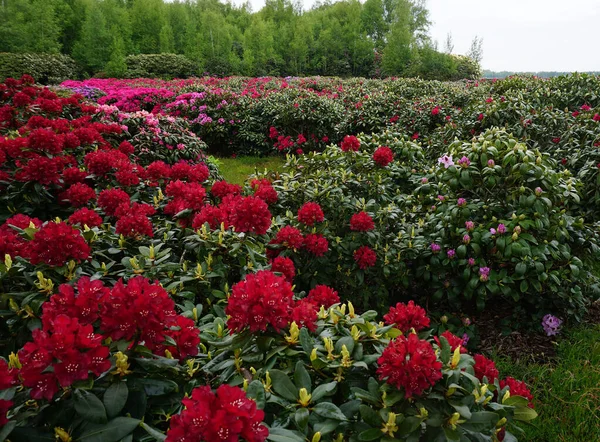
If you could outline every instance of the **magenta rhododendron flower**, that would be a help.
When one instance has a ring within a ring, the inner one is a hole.
[[[490,272],[490,268],[488,267],[481,267],[479,270],[480,280],[481,282],[485,282],[488,281]]]
[[[560,327],[562,324],[562,320],[550,314],[548,314],[543,317],[542,322],[542,326],[547,336],[552,336],[558,334]]]
[[[463,207],[467,204],[467,200],[464,198],[458,198],[457,202],[457,206],[459,207]]]

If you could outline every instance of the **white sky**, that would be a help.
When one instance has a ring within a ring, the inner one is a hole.
[[[446,36],[451,31],[454,42],[454,53],[463,54],[467,52],[473,37],[477,35],[483,38],[483,67],[490,70],[525,71],[600,71],[600,42],[597,35],[600,24],[600,0],[426,0],[433,24],[429,33],[439,44],[439,48],[443,49]],[[258,11],[264,4],[264,0],[250,0],[254,11]],[[311,7],[315,0],[303,0],[306,10]],[[237,5],[243,0],[232,0]]]

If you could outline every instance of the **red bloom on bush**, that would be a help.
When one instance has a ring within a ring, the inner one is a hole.
[[[52,266],[62,266],[70,260],[80,261],[88,258],[92,250],[81,235],[80,231],[64,223],[49,222],[41,227],[36,233],[29,245],[29,250],[30,262],[35,265],[42,262]]]
[[[171,173],[171,169],[169,165],[168,165],[162,161],[155,161],[146,167],[146,175],[148,179],[155,182],[159,180],[165,179],[170,177]]]
[[[180,414],[172,416],[167,434],[166,442],[232,442],[240,440],[245,440],[249,442],[264,442],[269,434],[267,428],[261,423],[264,418],[264,412],[258,409],[254,400],[247,398],[245,393],[241,388],[223,384],[213,393],[209,386],[197,387],[192,392],[191,397],[181,400],[185,408]]]
[[[376,255],[375,251],[368,246],[362,246],[354,252],[353,257],[360,269],[365,269],[374,266],[376,262]]]
[[[467,350],[464,345],[465,345],[463,338],[458,337],[448,330],[445,330],[440,336],[445,337],[451,347],[451,351],[455,351],[456,348],[461,347],[460,353],[467,353]],[[434,339],[438,346],[442,346],[438,336],[434,336]]]
[[[299,328],[305,327],[312,332],[316,331],[317,326],[316,322],[318,317],[318,310],[317,306],[304,299],[296,302],[292,310],[291,317],[291,321],[295,322]]]
[[[254,196],[263,200],[268,204],[272,204],[278,201],[278,195],[276,191],[268,180],[264,179],[262,180],[254,180],[251,182],[251,186],[254,190]]]
[[[328,251],[329,245],[328,241],[323,235],[319,234],[311,234],[306,235],[304,239],[304,247],[311,253],[317,257],[321,257]]]
[[[77,183],[81,183],[85,180],[88,175],[88,173],[79,169],[75,167],[65,169],[62,173],[62,178],[66,186],[71,185]]]
[[[90,209],[86,208],[81,208],[73,213],[68,220],[70,224],[83,226],[86,225],[91,228],[101,225],[103,221],[101,217],[94,211]]]
[[[496,367],[495,363],[491,360],[480,354],[473,355],[475,360],[474,369],[475,375],[481,382],[485,376],[488,383],[493,383],[499,377],[499,372]]]
[[[124,141],[122,142],[121,142],[118,148],[120,152],[124,154],[129,156],[134,154],[135,150],[134,146],[129,142],[128,141]]]
[[[99,150],[88,153],[84,158],[84,162],[89,172],[99,177],[102,177],[106,175],[114,169],[117,168],[120,162],[128,162],[127,157],[122,154],[117,150]],[[114,155],[119,153],[122,157]]]
[[[357,231],[364,232],[369,231],[374,229],[375,225],[373,220],[370,215],[363,211],[355,214],[351,217],[350,222],[350,229],[353,231]]]
[[[266,203],[261,199],[254,197],[242,197],[237,200],[234,205],[229,217],[229,221],[236,231],[241,232],[252,232],[261,235],[265,234],[271,226],[271,214]]]
[[[81,207],[87,204],[91,200],[96,199],[96,193],[93,188],[85,184],[81,183],[75,183],[69,187],[66,191],[61,194],[59,198],[66,201],[70,202],[73,207]]]
[[[360,141],[356,136],[348,135],[346,136],[345,136],[341,144],[341,150],[345,152],[352,151],[357,152],[360,148]]]
[[[283,274],[288,282],[292,283],[295,276],[295,269],[294,262],[290,258],[286,257],[277,257],[272,260],[271,266],[271,272],[278,272]]]
[[[235,184],[231,184],[224,180],[216,181],[213,185],[211,189],[211,194],[216,197],[222,199],[229,195],[239,195],[242,189],[241,186]]]
[[[395,324],[395,327],[405,333],[407,333],[412,327],[417,332],[430,326],[430,320],[427,316],[426,311],[421,307],[417,305],[411,300],[407,304],[401,303],[397,303],[395,307],[391,307],[388,314],[384,315],[384,319],[387,325]]]
[[[142,214],[129,214],[119,218],[115,226],[115,232],[126,237],[137,238],[144,236],[153,237],[153,226],[150,220]]]
[[[416,334],[409,334],[408,337],[400,336],[390,342],[377,362],[379,366],[377,371],[379,378],[399,389],[403,389],[407,398],[421,395],[428,388],[442,378],[442,363],[437,360],[434,349],[430,343],[424,340],[420,340]]]
[[[209,205],[204,205],[200,210],[193,218],[192,227],[196,230],[201,228],[203,224],[208,223],[211,229],[218,229],[221,223],[225,223],[227,228],[227,217],[225,212],[220,208],[215,206]]]
[[[275,139],[277,138],[279,134],[276,128],[272,126],[269,129],[269,138],[271,139]]]
[[[385,167],[394,160],[394,156],[393,152],[389,147],[385,146],[379,146],[375,151],[373,155],[373,161],[381,167]]]
[[[99,207],[103,209],[106,214],[110,216],[114,216],[117,208],[123,204],[130,205],[130,198],[128,194],[124,191],[120,189],[106,189],[99,194],[97,203]]]
[[[324,219],[324,214],[319,204],[314,202],[306,202],[298,211],[297,217],[299,222],[304,224],[308,226],[312,226],[316,223],[322,222]]]
[[[332,288],[325,285],[318,285],[310,291],[305,299],[305,300],[313,304],[318,308],[322,306],[328,308],[335,304],[340,303],[340,299],[337,291]]]
[[[26,182],[31,181],[38,182],[43,185],[58,184],[60,180],[60,173],[64,167],[64,163],[63,158],[59,157],[50,158],[39,156],[33,157],[15,173],[15,178],[17,181]]]
[[[44,128],[40,128],[38,129],[33,129],[28,136],[28,146],[30,149],[52,154],[57,154],[63,151],[63,138],[52,131]]]
[[[279,244],[291,249],[299,249],[303,246],[304,242],[304,238],[301,232],[297,228],[290,226],[284,226],[277,232],[276,237],[272,241],[272,243]]]
[[[506,379],[500,381],[500,388],[503,389],[508,386],[511,396],[521,396],[527,399],[529,402],[528,404],[529,408],[534,408],[533,399],[531,392],[527,386],[524,381],[519,381],[511,377],[507,377]]]
[[[286,281],[285,277],[276,275],[270,271],[260,271],[255,274],[250,274],[242,281],[234,285],[225,311],[229,318],[227,324],[231,331],[240,331],[249,326],[251,332],[266,330],[269,324],[276,330],[281,330],[289,325],[291,312],[293,305],[293,294],[290,283]]]
[[[4,426],[5,425],[9,422],[7,418],[7,414],[13,404],[13,402],[8,400],[2,399],[0,399],[0,427]]]

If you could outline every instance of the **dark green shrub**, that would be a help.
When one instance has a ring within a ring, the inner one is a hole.
[[[140,55],[131,55],[126,58],[127,68],[125,76],[129,78],[144,77],[156,77],[169,79],[174,78],[184,78],[191,77],[198,74],[198,68],[196,64],[182,55],[174,54],[142,54]]]
[[[28,74],[34,77],[37,82],[43,84],[56,84],[69,79],[78,78],[80,69],[76,62],[71,57],[60,54],[30,54],[0,53],[0,82],[9,77],[16,78],[20,78],[23,74]]]

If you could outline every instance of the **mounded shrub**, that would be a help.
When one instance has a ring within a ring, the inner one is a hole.
[[[45,84],[57,84],[69,79],[79,78],[80,74],[80,69],[76,62],[70,57],[62,54],[30,54],[0,53],[0,81],[4,81],[7,77],[18,79],[25,74],[33,76],[38,83]]]
[[[139,55],[131,55],[126,57],[127,70],[125,74],[126,78],[161,78],[165,79],[182,78],[186,78],[198,75],[198,65],[181,54],[141,54]]]

